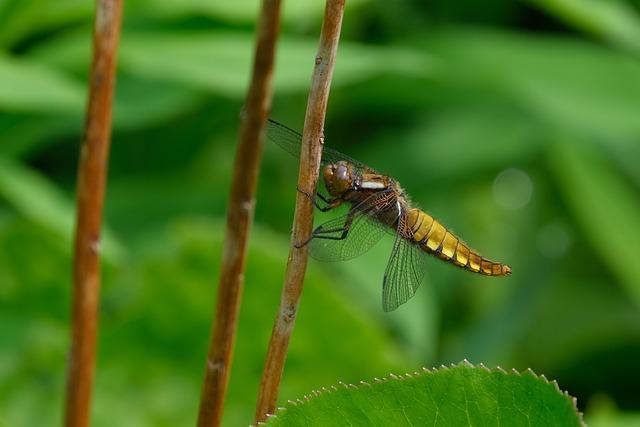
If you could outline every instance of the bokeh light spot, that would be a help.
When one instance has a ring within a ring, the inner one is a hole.
[[[513,210],[519,209],[528,204],[531,198],[533,190],[533,184],[528,174],[521,170],[513,168],[509,168],[499,173],[495,179],[493,185],[493,192],[494,198],[498,205],[506,209]]]

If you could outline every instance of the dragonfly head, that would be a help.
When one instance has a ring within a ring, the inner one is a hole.
[[[355,178],[352,165],[345,161],[339,161],[339,162],[326,165],[323,170],[323,176],[327,190],[333,196],[339,196],[348,190],[352,188]]]

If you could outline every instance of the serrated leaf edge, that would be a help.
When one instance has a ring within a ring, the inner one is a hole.
[[[394,381],[400,381],[417,377],[427,374],[432,374],[461,366],[465,366],[473,368],[479,368],[489,372],[496,372],[508,375],[516,375],[521,376],[528,375],[542,381],[547,384],[552,384],[558,393],[571,401],[574,409],[578,415],[579,421],[582,426],[586,427],[582,412],[578,410],[577,403],[577,399],[569,394],[566,390],[562,390],[556,380],[548,380],[544,374],[537,375],[530,367],[523,371],[519,371],[515,369],[508,371],[499,366],[495,368],[488,368],[482,363],[475,365],[470,362],[465,358],[461,362],[442,365],[430,369],[425,367],[417,371],[401,374],[389,373],[388,376],[380,378],[374,377],[372,381],[379,384]],[[350,389],[358,389],[364,387],[371,387],[371,384],[365,381],[359,381],[358,385],[351,384],[338,381],[338,384],[327,387],[323,387],[319,390],[313,390],[308,394],[294,400],[287,400],[287,404],[295,406],[306,403],[315,397],[334,392],[339,390],[339,388]],[[267,419],[271,419],[278,416],[278,414],[286,411],[287,407],[277,407],[274,414],[267,414]],[[258,422],[257,426],[264,426],[267,422]],[[256,427],[255,424],[250,427]]]

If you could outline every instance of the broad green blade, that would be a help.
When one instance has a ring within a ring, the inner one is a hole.
[[[581,414],[576,409],[575,400],[559,389],[557,383],[528,371],[521,373],[475,366],[465,361],[455,366],[430,371],[426,370],[398,377],[393,375],[386,379],[357,385],[342,385],[314,393],[301,400],[291,401],[268,420],[267,425],[272,427],[281,426],[459,426],[583,426]]]

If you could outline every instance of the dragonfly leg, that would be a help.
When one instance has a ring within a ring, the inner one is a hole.
[[[324,202],[326,203],[330,203],[330,200],[325,197],[324,195],[319,192],[317,192],[316,195],[318,197]]]
[[[355,211],[352,211],[348,218],[343,227],[337,227],[324,229],[322,225],[318,226],[312,233],[309,239],[301,244],[295,245],[296,248],[300,248],[305,246],[314,238],[330,240],[344,240],[347,236],[352,223],[355,216]],[[330,234],[337,233],[341,231],[341,236],[329,236],[325,234]]]
[[[328,200],[324,199],[327,203],[328,204],[323,207],[319,206],[320,205],[316,202],[315,204],[318,209],[323,212],[326,212],[331,210],[341,205],[344,201],[344,199],[340,198],[336,198]],[[321,196],[319,192],[318,194],[320,196]]]
[[[317,209],[323,212],[326,212],[336,207],[341,205],[344,201],[343,199],[339,197],[332,199],[328,199],[320,193],[316,193],[316,196],[326,203],[326,206],[321,206],[318,202],[315,196],[313,196],[307,192],[303,190],[298,187],[296,190],[308,197],[313,203]]]
[[[315,238],[319,239],[338,240],[342,240],[346,238],[349,230],[347,227],[339,228],[327,229],[323,229],[322,226],[318,226],[312,233],[309,239],[307,239],[304,243],[295,245],[296,248],[301,248],[308,244],[311,240]],[[341,236],[327,236],[323,234],[335,233],[337,232],[342,232]]]

